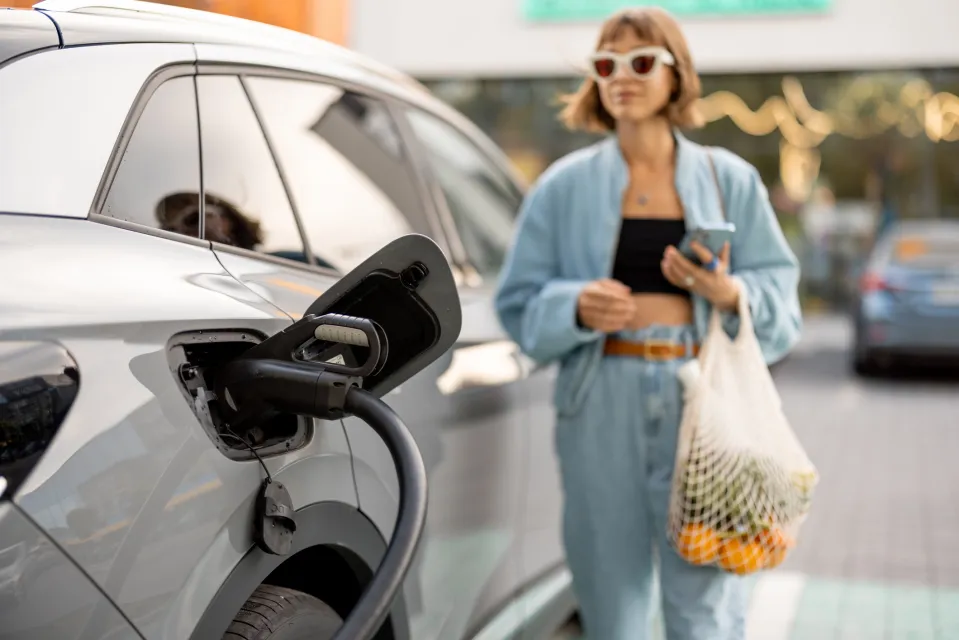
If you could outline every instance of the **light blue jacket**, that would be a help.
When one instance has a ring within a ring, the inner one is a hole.
[[[615,136],[560,158],[541,175],[527,195],[519,215],[516,234],[500,276],[495,301],[498,316],[505,330],[527,356],[541,364],[561,362],[553,401],[560,415],[575,413],[601,357],[605,334],[576,325],[576,306],[579,293],[588,282],[610,276],[622,217],[622,196],[628,184],[628,170]],[[731,245],[730,270],[746,289],[756,333],[768,364],[780,360],[797,343],[803,325],[798,297],[799,265],[780,228],[757,170],[737,155],[720,148],[707,149],[675,132],[676,146],[675,187],[684,209],[687,229],[723,221],[720,195],[709,164],[709,153],[713,157],[727,217],[737,227]],[[711,306],[704,298],[694,296],[694,322],[700,338],[705,335]],[[724,314],[724,326],[731,337],[738,331],[738,314]]]

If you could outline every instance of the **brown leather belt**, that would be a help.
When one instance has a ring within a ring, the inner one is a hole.
[[[604,354],[612,356],[628,356],[660,361],[681,358],[689,356],[696,357],[699,352],[699,344],[693,344],[690,355],[687,345],[671,341],[661,340],[631,341],[612,338],[608,338],[605,343]]]

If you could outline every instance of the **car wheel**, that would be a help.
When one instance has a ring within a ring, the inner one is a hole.
[[[853,362],[853,369],[856,375],[864,377],[871,377],[876,373],[875,366],[870,360],[866,360],[856,357]]]
[[[878,367],[874,359],[867,348],[862,344],[863,338],[864,328],[858,319],[854,325],[854,331],[853,342],[850,351],[851,358],[850,359],[851,368],[856,375],[864,377],[869,377],[874,376],[877,372]]]
[[[234,619],[222,640],[330,640],[343,622],[333,609],[317,598],[291,589],[262,584],[249,598]]]
[[[888,368],[887,362],[881,362],[872,354],[868,351],[861,351],[856,349],[853,356],[853,370],[858,376],[865,377],[875,377],[885,372]]]

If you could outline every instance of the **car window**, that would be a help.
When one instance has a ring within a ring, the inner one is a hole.
[[[948,230],[940,229],[938,234],[904,234],[896,240],[893,253],[893,264],[920,269],[940,269],[959,270],[959,233],[955,230]]]
[[[522,201],[522,194],[505,171],[499,167],[465,135],[449,123],[423,111],[410,109],[408,113],[411,126],[424,148],[434,175],[444,195],[449,209],[470,261],[480,274],[489,279],[498,274],[511,240],[516,216]]]
[[[348,271],[395,238],[412,232],[429,234],[427,219],[415,173],[391,113],[382,101],[331,85],[308,81],[256,77],[244,78],[290,187],[291,195],[313,252],[317,259],[340,271]]]
[[[198,76],[197,81],[202,149],[203,185],[206,202],[206,219],[204,237],[209,240],[272,255],[305,262],[302,239],[295,218],[269,147],[239,78],[235,76]]]
[[[199,139],[193,77],[180,77],[169,80],[158,87],[148,101],[135,126],[101,210],[103,215],[156,228],[173,231],[194,237],[198,237],[200,178]]]

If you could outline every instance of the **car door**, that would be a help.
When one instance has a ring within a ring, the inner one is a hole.
[[[293,211],[285,186],[241,80],[234,72],[212,72],[199,74],[196,78],[201,137],[204,204],[204,238],[211,242],[214,252],[227,271],[257,294],[296,319],[318,295],[337,280],[334,273],[319,273],[311,267],[311,258],[298,220]]]
[[[522,481],[520,462],[523,452],[514,415],[503,409],[506,399],[501,390],[490,388],[474,393],[449,393],[442,377],[456,356],[448,353],[386,398],[408,424],[424,457],[429,474],[430,492],[426,533],[404,589],[413,638],[459,638],[477,618],[504,602],[518,585],[516,567],[518,498]],[[425,186],[385,98],[317,80],[250,75],[243,78],[286,181],[312,254],[318,262],[342,271],[350,269],[394,237],[410,233],[427,233],[443,244]],[[350,418],[345,424],[353,456],[360,505],[388,537],[392,532],[398,500],[395,472],[387,449],[368,427]]]
[[[123,45],[78,47],[55,52],[52,68],[43,67],[46,53],[31,57],[37,85],[70,77],[83,79],[85,94],[63,104],[84,131],[81,142],[92,138],[118,142],[106,167],[90,220],[10,216],[5,228],[6,297],[25,311],[8,317],[21,337],[57,341],[74,357],[82,380],[80,395],[52,443],[16,496],[19,506],[52,537],[146,638],[185,637],[244,553],[252,546],[252,530],[246,517],[262,479],[260,467],[242,444],[222,442],[198,419],[183,383],[194,361],[188,343],[209,354],[277,332],[291,324],[290,317],[242,285],[225,270],[202,237],[200,145],[194,75],[194,48],[188,45]],[[356,505],[347,443],[339,424],[321,425],[291,448],[327,461],[329,498]],[[104,625],[113,605],[106,598],[85,618],[69,618],[71,636],[86,640],[108,637]],[[69,138],[55,140],[60,153],[83,158],[88,149]],[[281,442],[265,463],[274,471],[290,460]]]
[[[462,337],[453,359],[460,358],[459,377],[505,398],[501,407],[505,419],[518,427],[513,437],[524,441],[515,450],[525,452],[515,462],[523,479],[522,492],[517,498],[521,548],[517,570],[519,580],[528,588],[563,563],[564,555],[560,540],[561,495],[553,444],[554,419],[551,398],[555,372],[549,368],[537,368],[518,349],[501,328],[492,305],[496,281],[510,245],[523,194],[504,162],[483,148],[481,142],[448,119],[419,109],[404,109],[409,127],[419,142],[441,196],[441,212],[448,216],[470,263],[464,269],[470,276],[462,295],[464,310]],[[520,607],[523,616],[538,614]],[[463,383],[464,392],[471,384]]]

